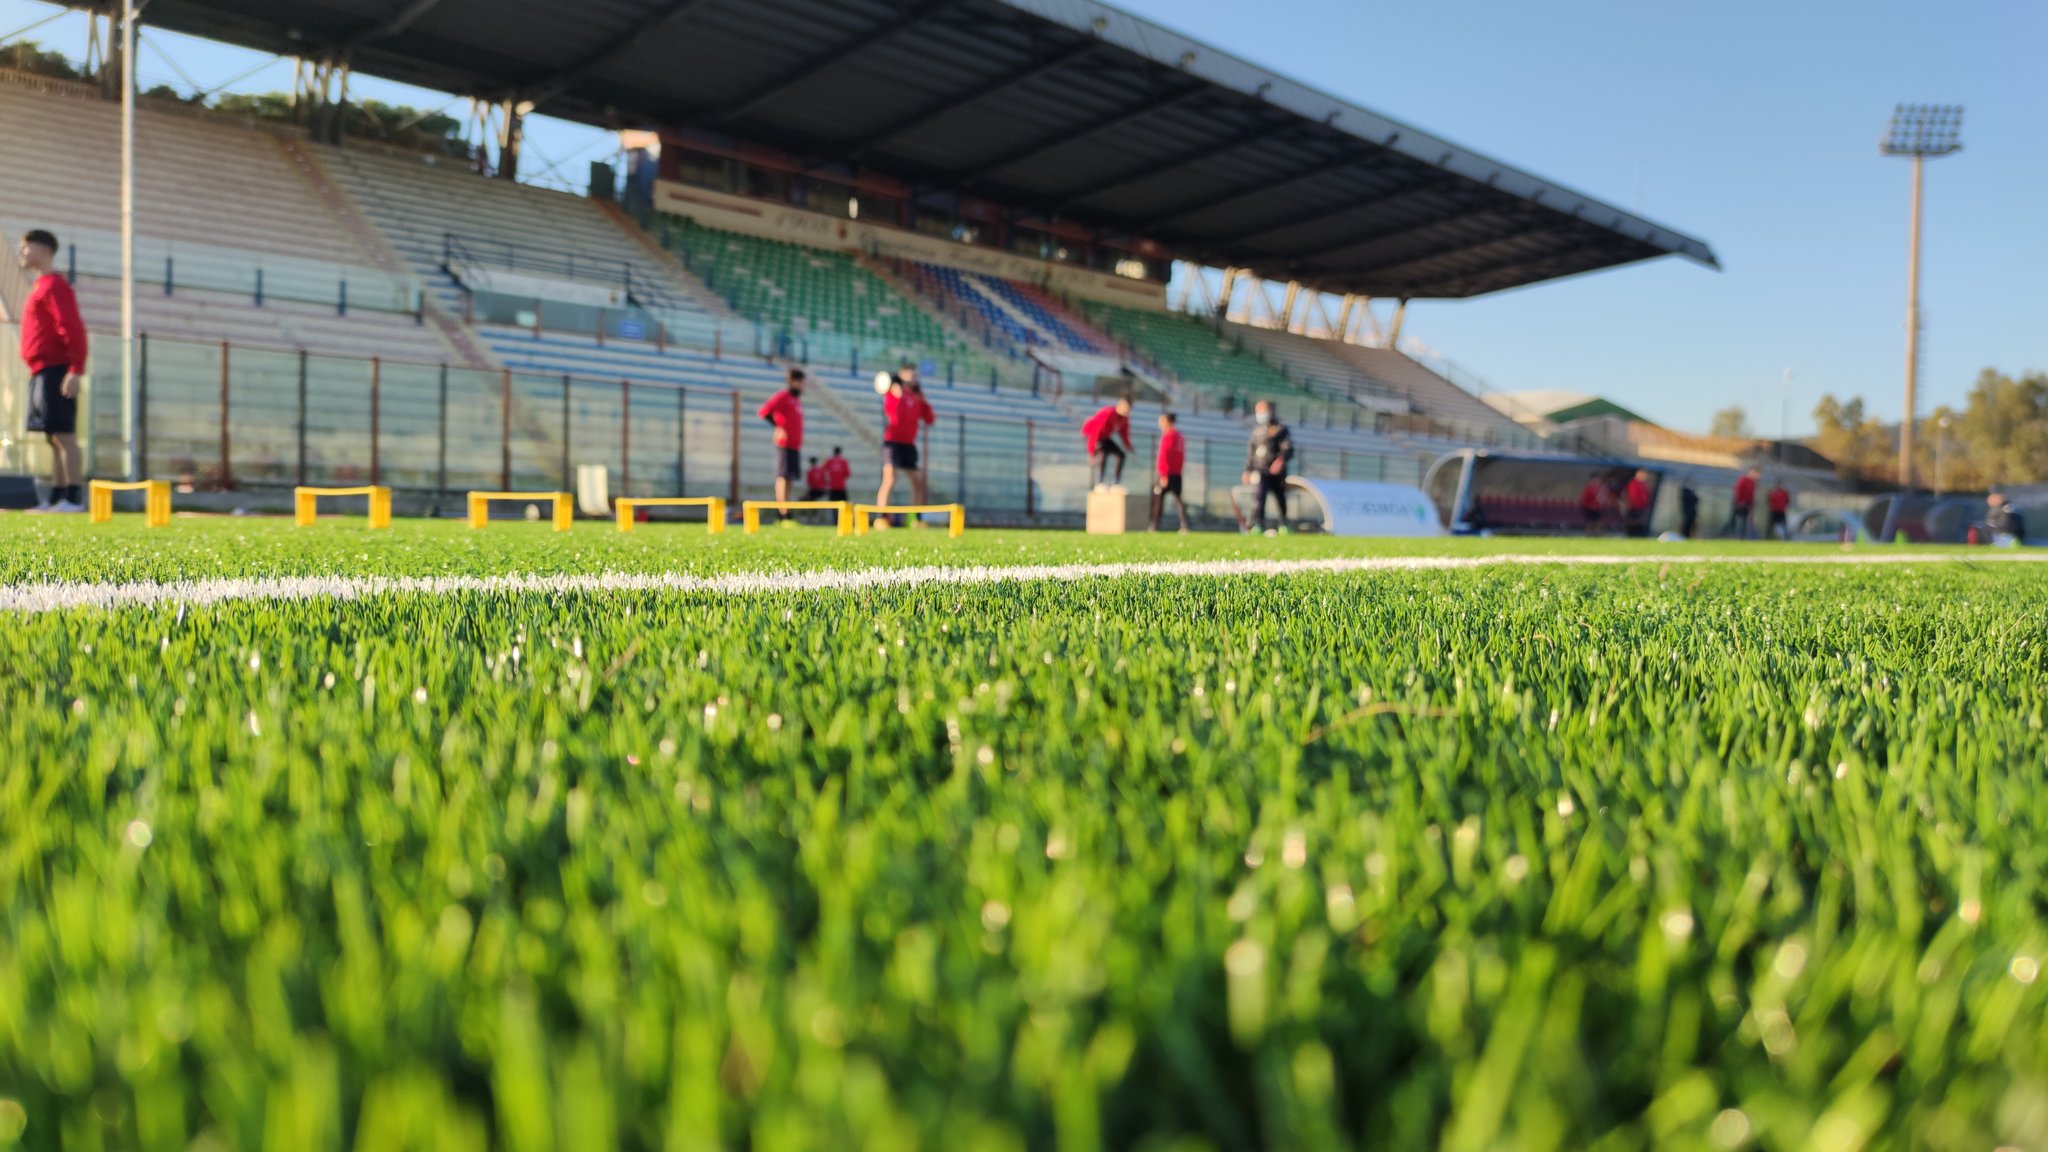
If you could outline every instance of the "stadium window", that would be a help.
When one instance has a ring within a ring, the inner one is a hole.
[[[853,208],[854,194],[848,186],[817,180],[804,180],[803,185],[802,204],[814,211],[829,215],[844,216],[857,214]]]
[[[1144,261],[1133,257],[1124,257],[1116,261],[1114,270],[1117,275],[1127,278],[1142,280],[1149,278],[1149,271]]]
[[[676,179],[684,183],[726,192],[736,191],[735,162],[723,157],[684,150],[676,153]]]
[[[788,174],[750,166],[746,169],[745,194],[764,199],[786,200],[790,195],[792,182]]]

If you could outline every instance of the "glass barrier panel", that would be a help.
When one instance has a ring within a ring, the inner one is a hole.
[[[504,376],[501,372],[452,368],[449,373],[448,396],[446,493],[453,499],[470,490],[501,488],[506,482],[501,473],[505,440]]]
[[[296,478],[298,410],[296,402],[300,357],[294,353],[235,347],[229,352],[228,438],[232,476],[237,485],[251,483],[290,484]],[[358,376],[358,388],[366,366],[358,362],[344,362],[341,372]],[[367,424],[350,430],[356,443],[367,443]]]
[[[512,424],[510,438],[511,490],[555,491],[564,489],[565,479],[573,488],[573,478],[564,477],[564,389],[561,375],[513,374]]]
[[[221,345],[150,339],[143,343],[138,379],[147,421],[145,474],[175,480],[182,485],[201,486],[219,478],[221,410]]]
[[[440,384],[443,367],[399,362],[380,364],[380,400],[379,429],[380,483],[390,487],[413,490],[426,490],[435,487],[441,440]]]
[[[309,355],[305,358],[306,400],[306,452],[309,483],[356,485],[370,483],[370,365],[365,361]],[[297,376],[280,390],[290,403],[296,405]]]

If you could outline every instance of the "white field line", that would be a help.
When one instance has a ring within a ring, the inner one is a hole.
[[[383,595],[550,594],[649,592],[743,596],[783,592],[845,592],[905,587],[1072,581],[1148,576],[1215,577],[1282,577],[1305,574],[1423,571],[1525,566],[1728,565],[1884,565],[2048,561],[2046,552],[1979,555],[1874,552],[1833,555],[1750,556],[1558,555],[1507,554],[1479,557],[1392,557],[997,566],[871,568],[850,570],[762,571],[715,575],[602,573],[598,574],[393,577],[309,576],[108,583],[64,582],[0,585],[0,612],[32,614],[79,609],[189,607],[241,601],[350,600]]]

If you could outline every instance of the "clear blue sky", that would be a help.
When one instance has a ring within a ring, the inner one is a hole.
[[[2048,35],[2048,4],[2040,1],[1728,0],[1708,5],[1643,4],[1638,0],[1472,0],[1446,5],[1417,0],[1121,0],[1122,7],[1362,105],[1709,241],[1726,268],[1719,274],[1673,258],[1465,302],[1411,305],[1407,331],[1503,389],[1564,388],[1606,395],[1672,426],[1700,428],[1727,402],[1745,405],[1760,433],[1776,433],[1785,400],[1797,434],[1820,393],[1862,394],[1887,418],[1900,411],[1908,166],[1876,154],[1889,111],[1898,101],[1966,104],[1965,152],[1930,165],[1924,267],[1922,409],[1961,401],[1980,368],[2048,369],[2048,87],[2039,81]],[[612,149],[608,137],[576,126],[537,122],[529,141],[572,178]],[[160,42],[200,84],[220,84],[260,61],[244,52],[165,37]],[[69,15],[31,35],[74,56],[83,51],[83,18]],[[51,13],[39,0],[0,0],[0,35]],[[246,92],[289,88],[290,69],[281,63],[233,86]],[[424,94],[359,78],[357,92],[379,98],[439,102]],[[174,79],[160,54],[141,56],[144,78]]]

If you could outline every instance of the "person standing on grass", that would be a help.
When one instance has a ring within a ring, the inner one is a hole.
[[[1680,535],[1689,540],[1694,538],[1697,529],[1699,509],[1699,495],[1689,480],[1683,482],[1680,491]]]
[[[1760,468],[1752,467],[1735,481],[1733,492],[1733,514],[1730,527],[1737,539],[1746,540],[1750,538],[1758,480],[1761,474]]]
[[[806,492],[804,499],[808,501],[819,501],[825,499],[825,493],[828,486],[823,468],[818,457],[809,457],[810,466],[805,474]]]
[[[834,446],[831,455],[821,466],[821,474],[824,481],[825,499],[837,502],[847,502],[851,471],[850,464],[844,456],[840,446]]]
[[[1596,472],[1591,475],[1580,494],[1579,504],[1585,535],[1589,537],[1597,535],[1603,515],[1603,501],[1605,494],[1605,486],[1603,474]]]
[[[884,460],[882,477],[876,500],[877,507],[888,507],[897,477],[900,473],[909,479],[915,504],[922,505],[927,502],[927,480],[920,467],[918,440],[922,429],[935,422],[935,414],[922,393],[914,366],[906,365],[892,379],[884,401]],[[886,525],[890,522],[888,517],[877,517],[877,523]]]
[[[84,512],[82,461],[77,435],[77,400],[88,352],[88,339],[71,284],[53,270],[60,243],[52,233],[38,229],[23,234],[18,249],[19,266],[33,283],[21,307],[20,354],[30,373],[26,431],[45,435],[52,451],[52,481],[48,502],[31,511],[61,513]]]
[[[1158,420],[1160,435],[1157,452],[1156,477],[1151,499],[1149,529],[1154,532],[1159,531],[1165,500],[1170,495],[1178,510],[1178,531],[1184,534],[1190,531],[1188,514],[1183,495],[1183,475],[1185,459],[1185,436],[1177,430],[1175,414],[1160,413]]]
[[[1649,535],[1652,501],[1650,475],[1647,470],[1638,470],[1627,482],[1624,495],[1624,515],[1626,534],[1632,537],[1645,537]]]
[[[1097,487],[1121,485],[1121,476],[1127,452],[1132,449],[1129,426],[1129,416],[1133,406],[1129,397],[1122,397],[1112,405],[1101,408],[1082,425],[1082,432],[1089,455],[1092,483]],[[1114,464],[1114,479],[1110,478],[1112,460]],[[1123,442],[1122,448],[1115,442],[1119,436]]]
[[[801,396],[807,376],[801,368],[792,367],[787,370],[786,387],[763,404],[757,414],[775,428],[774,441],[776,448],[775,499],[780,502],[790,501],[790,485],[803,474],[801,450],[803,434],[803,417]],[[779,516],[784,523],[790,522],[790,510],[782,509]]]
[[[1985,522],[1987,542],[1998,547],[2016,547],[2024,545],[2026,533],[2025,517],[2009,500],[2002,491],[1994,490],[1987,495],[1987,513]]]
[[[1776,478],[1767,496],[1767,505],[1770,513],[1769,528],[1769,536],[1773,539],[1790,540],[1789,523],[1789,507],[1791,495],[1785,487],[1781,478]]]
[[[1256,403],[1243,481],[1247,485],[1257,485],[1257,525],[1268,536],[1277,535],[1276,529],[1267,526],[1266,511],[1269,497],[1279,510],[1279,527],[1286,527],[1287,506],[1286,501],[1288,467],[1295,453],[1289,431],[1279,421],[1271,401],[1261,400]]]

